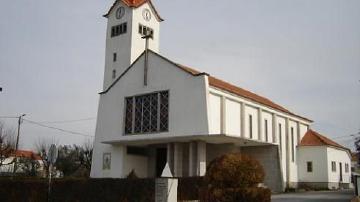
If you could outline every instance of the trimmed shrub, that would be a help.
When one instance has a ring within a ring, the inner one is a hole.
[[[248,156],[234,153],[232,154],[226,154],[215,159],[209,164],[205,178],[206,186],[201,191],[200,197],[201,201],[212,202],[266,202],[271,201],[271,191],[266,188],[261,188],[257,186],[263,182],[265,177],[264,169],[259,162]]]
[[[265,174],[263,168],[259,162],[253,159],[248,156],[234,153],[221,156],[213,160],[209,165],[207,169],[207,173],[205,179],[207,183],[210,187],[217,188],[243,188],[256,187],[260,183],[264,181]]]

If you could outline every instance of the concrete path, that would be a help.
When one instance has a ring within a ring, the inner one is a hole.
[[[349,202],[354,196],[354,191],[352,190],[341,190],[337,191],[329,191],[307,192],[291,193],[281,194],[276,194],[272,196],[272,202]]]

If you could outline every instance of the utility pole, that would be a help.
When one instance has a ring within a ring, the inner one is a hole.
[[[17,135],[15,147],[15,152],[14,156],[15,154],[14,160],[13,175],[15,176],[16,171],[17,167],[17,158],[16,153],[18,150],[19,140],[20,136],[20,132],[21,124],[23,120],[22,120],[25,115],[26,117],[26,114],[22,114],[22,115],[18,117],[18,124]]]

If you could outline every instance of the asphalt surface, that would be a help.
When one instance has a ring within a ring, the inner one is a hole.
[[[325,202],[349,202],[354,196],[354,192],[351,188],[351,190],[346,190],[328,191],[306,192],[292,193],[280,194],[276,194],[272,196],[272,202]]]

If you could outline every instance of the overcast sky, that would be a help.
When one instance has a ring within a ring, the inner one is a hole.
[[[360,125],[360,1],[356,0],[245,0],[210,1],[206,0],[155,0],[154,3],[165,20],[161,26],[160,53],[175,61],[206,72],[271,99],[296,113],[314,120],[313,128],[330,137],[349,136],[344,138],[335,138],[340,143],[352,147],[352,139],[349,135],[359,132]],[[77,132],[86,135],[94,135],[99,94],[102,87],[104,63],[106,19],[102,17],[112,5],[113,0],[64,0],[58,1],[40,0],[2,0],[0,8],[0,87],[4,88],[0,95],[0,116],[17,116],[23,113],[27,114],[25,118],[46,125]],[[20,148],[31,149],[39,138],[53,139],[60,144],[81,144],[87,140],[85,136],[70,134],[38,126],[25,121],[22,125]],[[12,127],[16,127],[16,119],[0,119]],[[74,120],[87,119],[82,121],[66,123],[47,123],[55,121]]]

